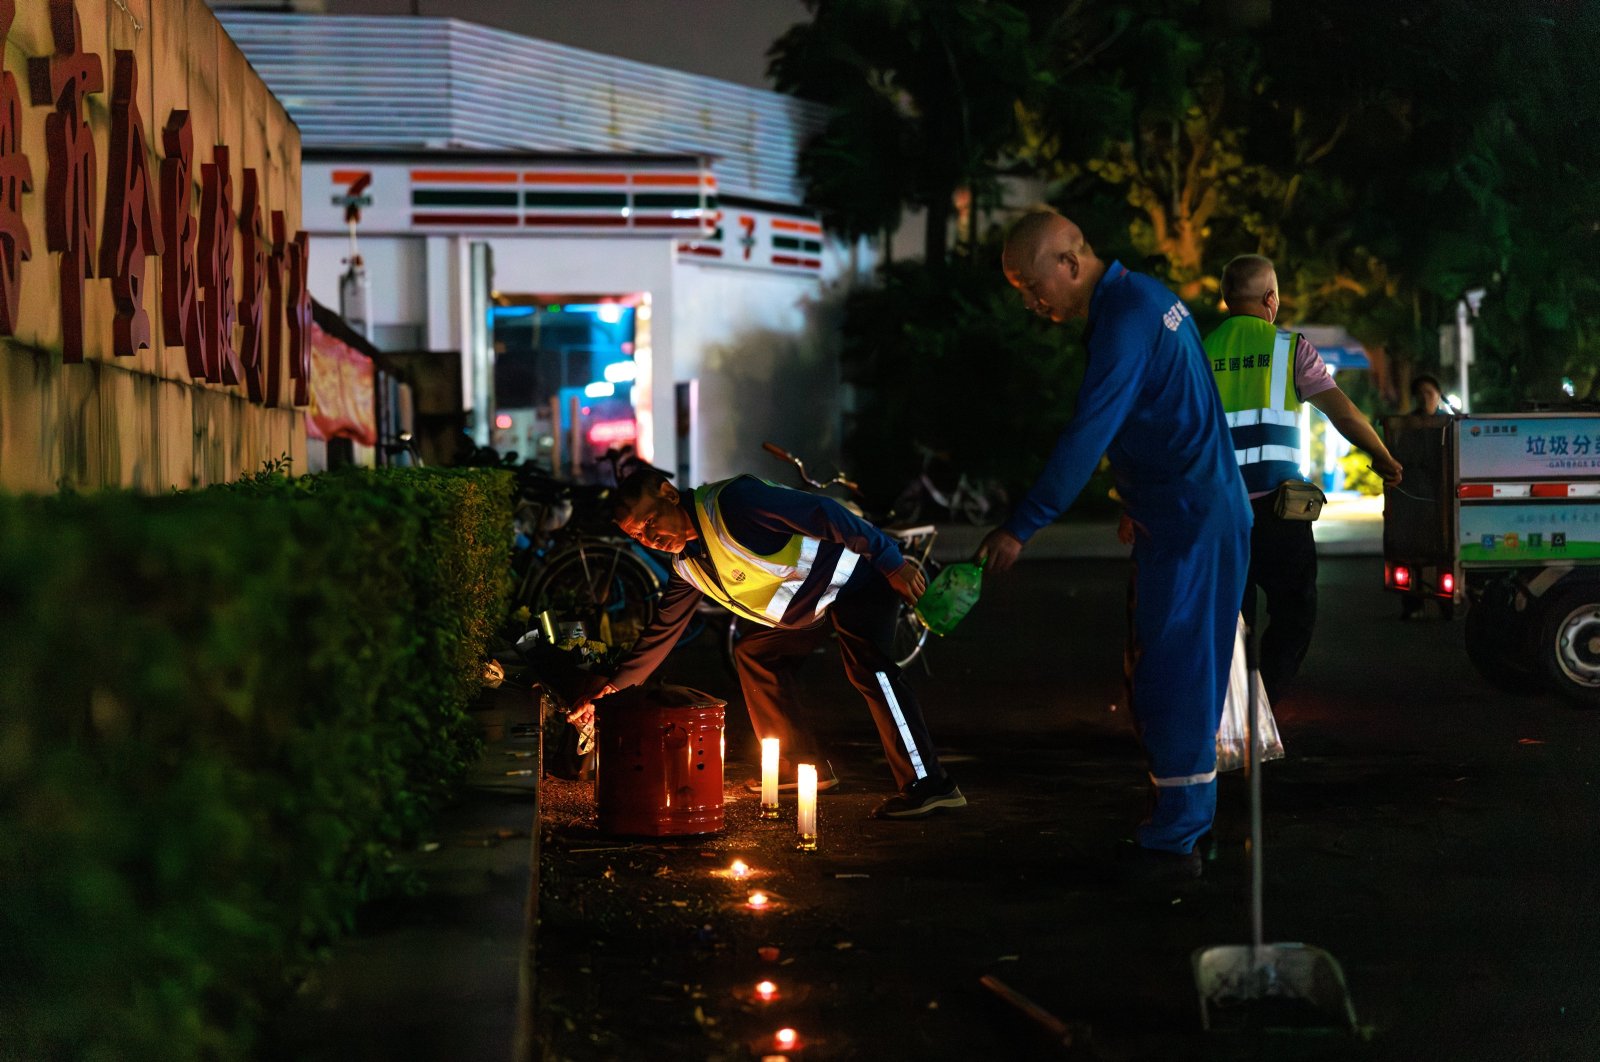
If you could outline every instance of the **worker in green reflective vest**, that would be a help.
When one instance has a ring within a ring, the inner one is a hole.
[[[1269,620],[1261,640],[1261,674],[1270,699],[1277,700],[1297,672],[1310,645],[1316,614],[1317,556],[1311,521],[1280,516],[1278,502],[1284,483],[1302,481],[1307,455],[1299,424],[1301,404],[1306,401],[1323,413],[1344,438],[1370,455],[1372,467],[1387,482],[1399,484],[1403,469],[1353,402],[1339,388],[1317,349],[1303,335],[1275,327],[1280,306],[1277,276],[1271,259],[1254,254],[1235,257],[1224,269],[1221,289],[1230,316],[1204,340],[1254,515],[1249,564],[1242,610],[1247,624],[1255,629],[1256,587],[1264,592]]]

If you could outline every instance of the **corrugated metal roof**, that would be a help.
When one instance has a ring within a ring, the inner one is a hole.
[[[826,122],[826,108],[785,95],[530,38],[453,19],[327,16],[218,11],[216,16],[297,123],[305,148],[508,150],[620,153],[691,153],[711,156],[723,191],[792,203],[803,201],[796,170],[799,145]]]

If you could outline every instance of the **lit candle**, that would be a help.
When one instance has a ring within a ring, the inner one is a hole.
[[[761,790],[761,819],[775,819],[779,818],[778,799],[779,738],[762,738],[761,744],[762,785]]]
[[[763,1002],[769,1002],[776,998],[778,994],[778,989],[776,985],[769,980],[764,980],[755,985],[755,993],[757,998]]]
[[[731,865],[729,871],[730,876],[737,879],[742,879],[748,876],[750,867],[741,860],[736,859]]]
[[[800,838],[798,846],[802,851],[814,851],[817,846],[817,824],[816,813],[817,777],[815,764],[798,764],[797,770],[798,833]]]
[[[775,1044],[781,1049],[789,1049],[794,1047],[798,1041],[798,1034],[796,1030],[792,1028],[784,1028],[777,1031],[774,1037]]]
[[[767,895],[758,891],[750,893],[747,902],[753,908],[764,908],[769,902]]]

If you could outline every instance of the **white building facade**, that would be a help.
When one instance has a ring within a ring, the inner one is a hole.
[[[463,425],[478,442],[547,458],[562,471],[578,471],[608,446],[633,440],[643,456],[692,484],[750,470],[779,474],[758,448],[768,438],[807,456],[836,457],[840,420],[834,308],[869,263],[867,251],[829,239],[804,203],[795,171],[799,147],[826,119],[821,109],[786,96],[531,39],[450,19],[343,17],[222,12],[218,17],[300,126],[303,146],[303,226],[312,236],[309,284],[319,301],[344,308],[385,351],[458,352]],[[351,214],[365,282],[361,292],[350,286]]]

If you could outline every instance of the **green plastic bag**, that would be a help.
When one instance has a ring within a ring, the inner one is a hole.
[[[949,565],[934,579],[917,602],[916,611],[930,630],[939,635],[949,635],[977,602],[981,592],[982,569],[986,559],[976,564],[962,562]]]

